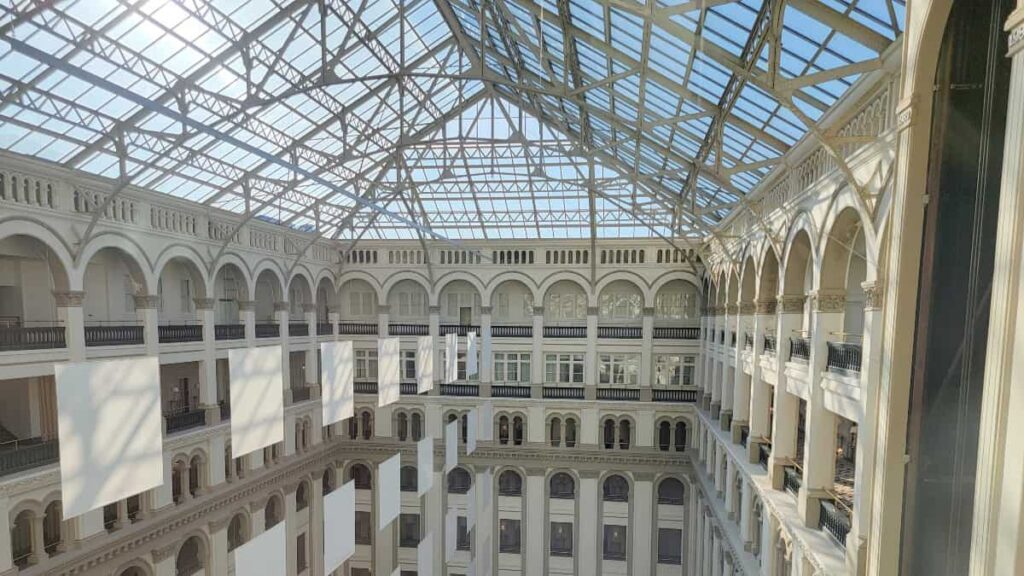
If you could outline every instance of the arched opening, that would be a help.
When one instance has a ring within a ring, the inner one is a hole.
[[[155,295],[156,287],[148,286],[141,265],[129,254],[120,248],[108,247],[95,252],[87,264],[83,282],[85,297],[83,303],[83,313],[85,317],[85,337],[87,346],[130,344],[142,344],[144,340],[142,324],[137,315],[137,305],[153,306],[145,297]]]
[[[447,488],[449,494],[467,494],[472,484],[472,478],[468,471],[461,467],[457,467],[447,474]]]
[[[283,506],[279,496],[274,495],[269,498],[264,510],[264,529],[268,530],[274,526],[283,519]]]
[[[661,451],[668,451],[671,446],[671,423],[664,421],[658,425],[658,446]]]
[[[535,306],[533,293],[527,285],[517,280],[505,280],[496,286],[492,293],[490,305],[492,309],[492,326],[509,326],[513,325],[532,326],[533,311]]]
[[[602,438],[604,447],[606,449],[614,449],[615,445],[615,440],[616,424],[614,419],[609,418],[604,421]]]
[[[561,419],[556,417],[551,420],[550,425],[550,445],[553,447],[557,447],[561,445],[562,431],[562,424]]]
[[[636,284],[627,280],[616,280],[603,287],[598,298],[598,310],[599,324],[604,325],[629,326],[639,326],[642,321],[642,312],[644,304],[643,292]]]
[[[855,375],[860,373],[864,320],[865,292],[862,284],[866,281],[867,261],[864,231],[857,213],[853,208],[847,208],[838,215],[827,238],[823,256],[821,276],[821,294],[838,302],[832,308],[842,312],[842,319],[827,338],[827,370],[844,375]],[[838,303],[841,298],[842,304],[841,309]]]
[[[654,309],[654,321],[656,326],[699,326],[700,316],[698,305],[699,301],[697,287],[693,284],[685,280],[677,279],[666,283],[659,288],[655,296]]]
[[[398,412],[397,417],[397,436],[400,441],[405,441],[408,439],[409,425],[409,419],[407,414],[403,412]]]
[[[466,326],[474,326],[479,325],[480,315],[481,297],[480,293],[474,285],[464,280],[455,280],[448,283],[441,289],[438,302],[440,307],[440,321],[444,324],[456,324]]]
[[[498,418],[498,432],[499,444],[506,445],[510,442],[510,433],[509,420],[508,416],[503,415]]]
[[[673,478],[667,478],[658,485],[658,504],[671,505],[683,505],[685,497],[685,489],[683,483],[677,479]]]
[[[205,557],[203,544],[197,536],[192,536],[183,543],[177,554],[175,561],[176,576],[189,576],[199,573],[205,569]]]
[[[575,482],[572,476],[563,472],[558,472],[551,476],[549,483],[549,497],[553,499],[575,499]]]
[[[127,568],[119,573],[119,576],[147,576],[143,569],[135,566]]]
[[[296,509],[299,511],[306,509],[309,505],[309,490],[307,482],[303,481],[297,486],[295,495],[296,505]]]
[[[586,324],[588,302],[586,293],[580,285],[570,280],[561,280],[549,286],[544,296],[544,324],[552,326],[579,326]]]
[[[567,418],[565,422],[565,447],[572,448],[576,446],[577,432],[577,424],[575,418]]]
[[[499,491],[499,496],[506,496],[517,497],[522,496],[522,476],[513,470],[505,470],[499,477],[498,487]]]
[[[172,339],[167,336],[196,336],[184,326],[197,326],[196,299],[206,299],[206,288],[203,275],[197,266],[192,260],[182,257],[170,258],[159,273],[156,293],[159,298],[159,314],[161,325],[179,327],[173,330],[164,329],[168,332],[161,341],[179,341]],[[198,336],[201,340],[201,331]]]
[[[685,451],[687,444],[687,424],[684,422],[678,422],[675,424],[674,443],[675,451]]]
[[[403,466],[400,470],[400,490],[404,492],[418,492],[418,472],[415,466]]]
[[[318,324],[325,324],[329,327],[329,315],[332,310],[336,310],[338,304],[333,284],[329,278],[325,277],[318,282],[315,302],[316,306],[316,320]]]
[[[349,471],[349,480],[354,482],[355,489],[360,490],[372,490],[372,475],[368,467],[362,464],[354,464]]]
[[[38,552],[33,549],[33,539],[32,532],[35,515],[30,510],[24,510],[15,516],[11,529],[12,560],[14,565],[22,569],[30,565],[37,563],[39,559]]]
[[[216,324],[222,326],[237,326],[241,323],[240,311],[243,301],[248,305],[250,290],[243,272],[234,263],[227,263],[219,268],[214,279],[215,317]],[[230,328],[220,328],[221,332],[226,335]],[[244,333],[237,338],[244,337]]]
[[[605,479],[603,486],[603,501],[608,502],[628,502],[629,498],[629,485],[627,480],[623,477],[619,475],[611,475]]]
[[[339,291],[341,321],[353,323],[376,322],[378,303],[376,290],[367,282],[361,279],[351,279],[342,284]]]
[[[228,542],[228,552],[231,552],[246,542],[249,536],[248,521],[246,517],[242,514],[236,514],[230,521],[227,534]]]
[[[300,274],[296,274],[292,278],[289,284],[288,291],[289,317],[291,322],[304,323],[304,316],[307,310],[315,306],[313,299],[312,290],[306,277]]]
[[[396,322],[421,324],[429,322],[428,305],[429,300],[427,290],[419,283],[413,280],[408,279],[397,282],[390,290],[387,295],[389,318]]]
[[[201,456],[195,455],[190,459],[189,468],[189,487],[188,485],[189,494],[193,497],[200,495],[203,485],[204,475],[203,477],[204,467],[204,461]]]
[[[513,445],[519,446],[523,444],[524,434],[524,419],[520,416],[514,416],[512,426],[512,441]]]
[[[332,493],[336,486],[336,472],[333,466],[326,468],[322,475],[322,494],[325,495]]]
[[[43,531],[44,549],[47,555],[53,556],[62,551],[64,543],[62,528],[62,502],[59,500],[54,500],[47,505],[44,511]]]
[[[623,450],[629,449],[631,444],[631,421],[624,419],[619,424],[619,448]]]
[[[260,272],[255,281],[254,309],[257,326],[257,337],[276,336],[281,334],[277,326],[276,312],[279,304],[284,301],[284,289],[280,277],[268,268]],[[271,324],[276,328],[270,329]],[[260,326],[265,326],[261,331]]]

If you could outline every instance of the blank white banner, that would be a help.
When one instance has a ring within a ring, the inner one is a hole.
[[[474,563],[477,569],[477,573],[486,576],[492,576],[492,557],[490,552],[491,548],[491,537],[487,536],[484,540],[483,544],[480,549],[482,551],[474,557]]]
[[[378,466],[378,515],[379,521],[378,530],[382,530],[399,516],[401,505],[400,480],[400,470],[401,466],[400,453],[393,456]]]
[[[491,400],[487,400],[479,407],[478,414],[478,421],[479,425],[478,436],[478,440],[483,441],[493,441],[493,404]]]
[[[232,456],[236,458],[279,442],[284,442],[284,423],[282,354],[280,345],[267,347],[230,349],[228,354],[230,379],[229,389],[232,412],[230,423],[232,438]]]
[[[433,438],[428,436],[417,443],[417,487],[418,496],[423,496],[433,487],[434,473],[433,475],[434,442]]]
[[[479,371],[478,364],[478,335],[474,332],[467,333],[467,350],[466,354],[467,374],[467,378],[474,375],[478,375]]]
[[[400,398],[400,338],[383,338],[378,340],[378,406],[382,407],[397,402]]]
[[[238,547],[234,550],[235,558],[235,574],[250,576],[283,576],[287,574],[286,550],[287,543],[286,522],[282,520],[273,527]]]
[[[457,419],[447,424],[445,428],[445,473],[449,472],[457,466],[458,460],[458,442],[459,420]]]
[[[322,396],[322,403],[323,425],[329,425],[354,416],[354,391],[353,387],[354,367],[353,343],[349,340],[340,342],[324,342],[320,344],[321,356]]]
[[[457,367],[458,345],[458,334],[450,333],[445,336],[445,383],[452,383],[457,380],[458,372]]]
[[[163,484],[163,454],[159,359],[154,356],[112,360],[54,364],[58,415],[59,460],[64,520],[159,486]]]
[[[476,485],[480,487],[481,493],[481,512],[486,515],[487,514],[491,504],[493,487],[493,472],[492,468],[488,468],[478,475],[478,479]]]
[[[457,511],[454,509],[449,509],[446,514],[445,521],[445,561],[451,562],[457,547]]]
[[[419,543],[417,549],[417,576],[433,576],[433,533],[428,533]]]
[[[416,367],[417,379],[417,393],[420,394],[427,392],[433,389],[434,368],[434,357],[433,338],[430,336],[420,336],[417,341]]]
[[[477,438],[479,425],[478,422],[478,413],[476,409],[472,409],[468,412],[467,419],[467,447],[466,451],[468,456],[469,455],[476,451],[477,443]]]
[[[354,481],[349,481],[334,491],[324,496],[324,574],[329,574],[340,566],[355,553],[355,535],[354,531],[355,517],[355,488]]]

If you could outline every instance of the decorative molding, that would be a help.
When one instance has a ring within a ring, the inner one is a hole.
[[[180,543],[176,542],[167,545],[153,549],[151,553],[154,563],[157,564],[174,556],[180,546]]]
[[[643,307],[642,311],[642,315],[648,317],[653,317],[655,314],[655,308],[653,307]]]
[[[53,293],[57,307],[69,308],[70,307],[82,307],[86,294],[84,291],[53,291]]]
[[[803,312],[805,302],[807,297],[804,295],[783,295],[778,297],[778,307],[783,314],[790,313],[799,313]]]
[[[289,303],[286,301],[277,301],[273,302],[273,312],[288,312],[290,309]]]
[[[1022,23],[1009,32],[1007,55],[1010,57],[1014,57],[1024,49],[1024,23]]]
[[[865,295],[865,310],[881,310],[884,302],[884,284],[880,279],[873,282],[865,282],[861,284]]]
[[[428,314],[440,314],[441,308],[438,304],[433,306],[429,306],[428,309]]]
[[[236,301],[238,308],[240,312],[245,311],[251,311],[255,309],[255,301],[249,300],[240,300]]]
[[[214,308],[215,300],[214,298],[194,298],[193,302],[197,310],[211,310]]]
[[[761,315],[775,315],[779,301],[772,299],[761,299],[754,302],[755,309],[755,313]]]
[[[390,312],[390,306],[388,305],[378,305],[377,308],[377,313],[378,315],[383,314],[389,314]]]
[[[160,305],[160,297],[157,295],[136,295],[133,297],[136,310],[147,309],[158,309]]]
[[[480,310],[481,315],[488,315],[492,314],[492,306],[482,306],[481,305]]]
[[[595,316],[599,315],[599,307],[593,306],[588,306],[587,309],[587,315],[590,316]]]
[[[754,302],[741,302],[739,305],[739,315],[750,315],[754,314],[756,309]]]
[[[307,313],[314,313],[317,311],[317,307],[315,303],[304,303],[301,307],[304,314]]]
[[[739,310],[739,306],[735,303],[727,303],[725,307],[725,313],[728,315],[736,315]]]
[[[819,290],[813,296],[813,308],[816,312],[823,313],[840,313],[845,312],[846,297],[845,292],[841,291],[825,290]]]

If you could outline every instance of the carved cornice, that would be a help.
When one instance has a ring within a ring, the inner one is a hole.
[[[193,302],[197,310],[212,310],[214,307],[215,299],[211,298],[194,298]]]
[[[741,302],[739,305],[739,315],[750,315],[754,314],[756,309],[754,302]]]
[[[390,306],[388,305],[378,305],[377,308],[377,314],[389,314],[390,310]]]
[[[81,307],[85,298],[86,293],[83,291],[53,291],[56,307],[62,307],[66,308],[71,307]]]
[[[160,297],[157,295],[136,295],[133,297],[136,310],[137,309],[158,309],[160,304]]]
[[[845,307],[846,299],[845,292],[832,290],[819,290],[813,296],[813,304],[814,310],[820,313],[840,313],[845,312]]]
[[[778,307],[783,314],[792,313],[802,313],[806,299],[806,295],[783,295],[778,297]]]
[[[275,301],[273,304],[273,308],[274,312],[288,312],[290,309],[289,303],[286,301]]]
[[[255,301],[249,300],[238,300],[237,304],[239,311],[251,311],[255,309]]]
[[[761,315],[772,315],[776,313],[778,301],[773,299],[760,299],[755,302],[755,313]]]
[[[865,295],[865,310],[881,310],[884,302],[884,284],[881,281],[865,282],[861,284]]]
[[[159,548],[153,549],[151,553],[154,563],[159,563],[170,558],[175,555],[180,544],[177,541]]]

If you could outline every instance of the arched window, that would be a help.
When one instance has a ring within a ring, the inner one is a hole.
[[[332,466],[324,470],[322,477],[322,494],[326,495],[334,491],[335,485],[335,472]]]
[[[368,440],[372,437],[373,429],[373,417],[371,412],[369,410],[361,412],[362,438]]]
[[[400,490],[404,492],[417,492],[418,488],[418,473],[416,468],[412,466],[403,466],[400,470]]]
[[[557,447],[561,445],[561,420],[558,418],[553,418],[550,423],[550,445],[553,447]]]
[[[200,474],[203,461],[200,456],[197,455],[192,457],[189,467],[189,494],[194,497],[200,494],[199,493],[201,488],[201,478]]]
[[[522,496],[522,477],[516,472],[512,470],[505,470],[499,477],[499,496]]]
[[[51,556],[55,555],[62,540],[62,504],[60,500],[56,500],[49,503],[46,507],[44,513],[43,531],[44,545],[44,549],[47,554]]]
[[[659,425],[658,436],[658,445],[660,450],[667,451],[671,448],[671,424],[668,422],[663,422]]]
[[[625,419],[620,422],[620,434],[619,445],[620,449],[629,449],[631,440],[630,436],[631,432],[631,426],[630,421]]]
[[[683,422],[678,422],[675,427],[675,451],[684,451],[686,447],[687,437],[687,425]]]
[[[574,418],[567,418],[565,425],[565,447],[572,448],[576,446],[577,426],[576,422]]]
[[[306,509],[309,504],[309,495],[307,485],[305,481],[299,483],[295,493],[296,509],[300,511]]]
[[[626,479],[619,475],[613,475],[606,478],[603,487],[603,500],[607,502],[628,502],[629,498],[629,486]]]
[[[513,417],[513,444],[518,446],[523,444],[524,431],[523,418],[519,416]]]
[[[145,572],[140,568],[136,566],[132,566],[120,572],[118,576],[145,576]]]
[[[464,468],[458,467],[449,472],[447,479],[448,487],[448,494],[467,494],[471,485],[471,476]]]
[[[248,537],[248,524],[244,514],[236,514],[232,519],[229,525],[227,537],[228,539],[228,551],[230,552],[247,541]]]
[[[351,440],[354,440],[358,438],[358,420],[355,418],[348,418],[348,435]]]
[[[418,441],[422,439],[422,416],[418,413],[414,412],[411,417],[412,441]]]
[[[278,497],[273,495],[268,501],[265,507],[264,514],[264,529],[268,530],[277,524],[282,518],[282,507]]]
[[[399,412],[397,416],[397,430],[398,438],[401,442],[407,440],[408,436],[408,416],[403,412]]]
[[[466,444],[468,437],[468,415],[464,413],[461,417],[461,435],[462,443]]]
[[[613,419],[609,418],[604,421],[603,430],[603,444],[605,449],[613,449],[615,446],[615,431],[616,425]]]
[[[680,480],[673,478],[667,478],[660,483],[658,489],[658,504],[679,505],[684,504],[684,486]]]
[[[28,510],[20,512],[15,518],[11,530],[11,537],[12,555],[14,564],[20,568],[23,568],[29,565],[33,552],[32,526],[34,522],[34,514]]]
[[[175,563],[176,571],[176,576],[189,576],[198,572],[204,569],[203,563],[201,557],[201,544],[197,536],[192,536],[186,540],[178,552]]]
[[[372,476],[369,469],[365,466],[361,464],[355,464],[350,469],[350,480],[354,481],[356,489],[372,489]]]
[[[504,445],[508,445],[510,437],[509,422],[508,416],[499,416],[498,432],[499,440],[499,444]]]
[[[575,483],[573,478],[568,473],[560,472],[553,475],[549,482],[550,497],[554,499],[573,499],[575,496]]]

